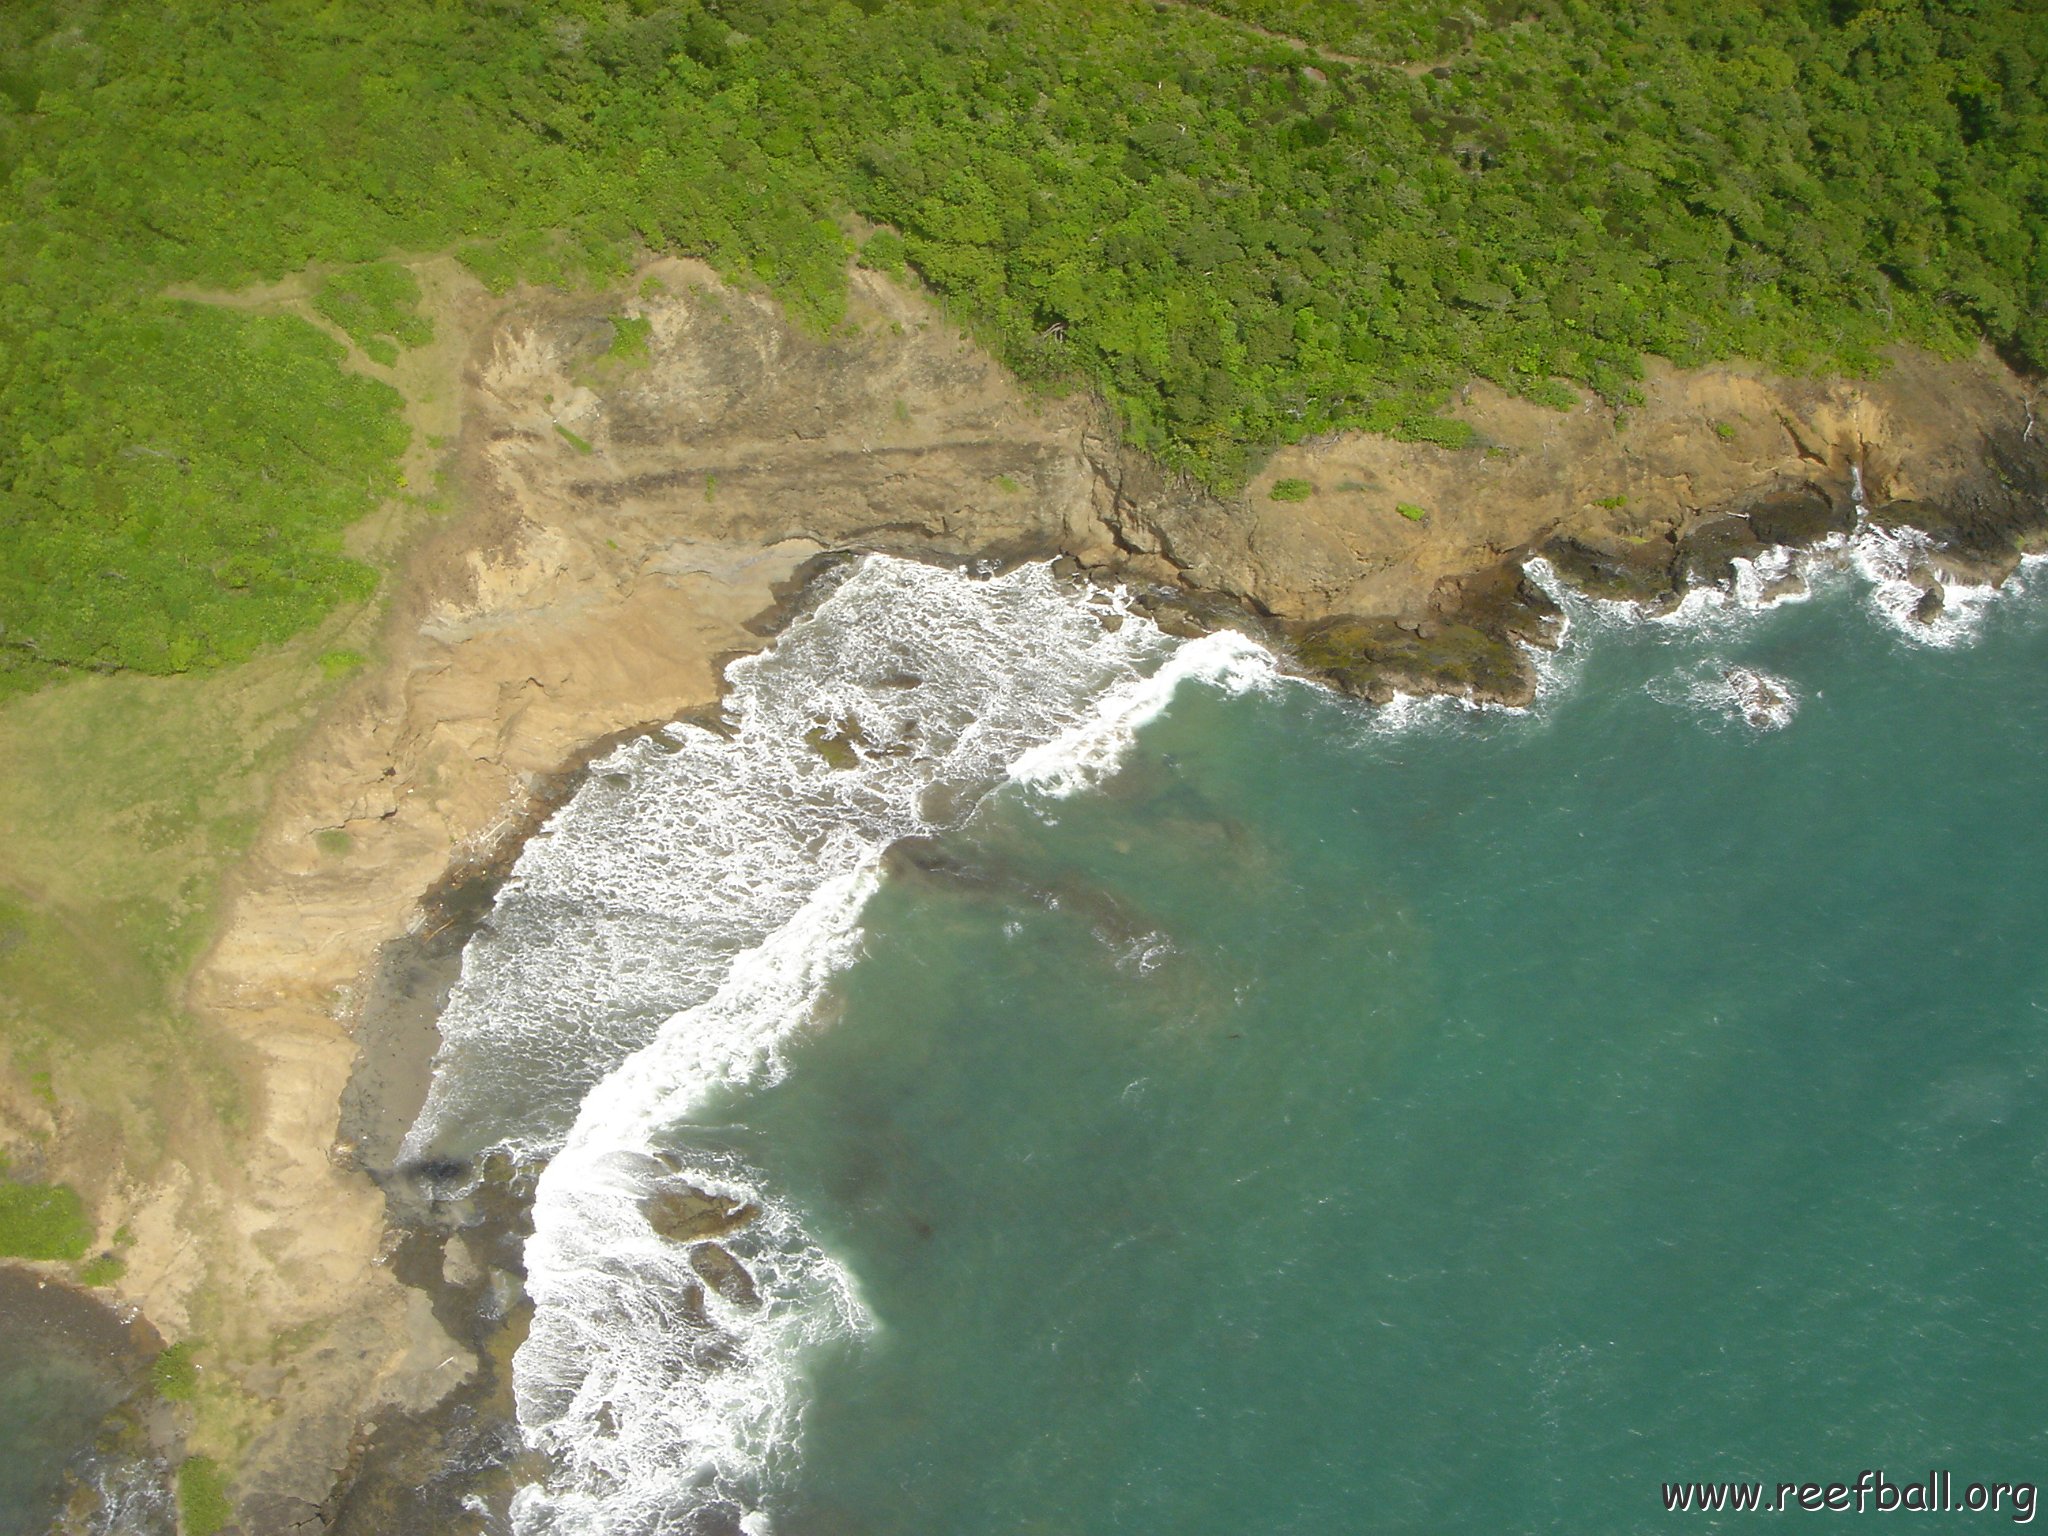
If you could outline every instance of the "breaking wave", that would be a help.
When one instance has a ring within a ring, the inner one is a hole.
[[[516,1530],[618,1536],[684,1528],[696,1517],[765,1532],[764,1500],[795,1453],[801,1416],[797,1363],[804,1350],[867,1326],[854,1282],[753,1170],[734,1158],[679,1152],[675,1132],[719,1089],[772,1082],[830,978],[858,953],[859,918],[891,841],[956,825],[987,790],[1006,781],[1048,797],[1071,794],[1115,771],[1140,729],[1191,679],[1242,692],[1277,678],[1276,658],[1238,634],[1178,642],[1129,609],[1122,593],[1062,585],[1043,564],[984,578],[874,555],[861,561],[768,651],[733,663],[721,728],[682,724],[614,751],[521,854],[444,1010],[435,1081],[404,1151],[412,1159],[465,1158],[491,1146],[542,1159],[526,1256],[534,1320],[513,1366],[520,1427],[553,1469],[513,1503]],[[658,1231],[653,1212],[678,1197],[708,1222]]]
[[[1780,730],[1791,724],[1801,702],[1798,690],[1786,678],[1709,658],[1648,684],[1648,692],[1660,701],[1689,709],[1711,721],[1741,724],[1758,731]]]
[[[1569,682],[1573,661],[1563,639],[1574,630],[1656,628],[1684,641],[1733,637],[1751,626],[1758,615],[1787,604],[1802,602],[1844,582],[1858,582],[1867,612],[1916,647],[1950,648],[1974,642],[1995,599],[2025,593],[2044,556],[2024,556],[2017,571],[2000,586],[1967,584],[1942,571],[1934,541],[1916,528],[1886,528],[1871,521],[1858,473],[1853,486],[1858,521],[1850,532],[1831,535],[1809,549],[1769,547],[1753,558],[1736,558],[1728,582],[1692,588],[1670,607],[1594,597],[1569,587],[1540,556],[1526,562],[1525,573],[1565,614],[1558,652],[1531,652],[1539,676],[1538,701]],[[1787,679],[1709,657],[1652,684],[1649,691],[1663,702],[1692,706],[1704,719],[1741,722],[1757,730],[1777,730],[1791,723],[1800,702],[1799,689]]]
[[[1116,771],[1140,730],[1191,680],[1235,692],[1272,688],[1283,674],[1273,653],[1235,632],[1177,642],[1131,610],[1122,593],[1064,585],[1042,564],[984,578],[874,555],[857,564],[767,652],[733,663],[721,722],[676,725],[614,751],[522,853],[444,1011],[434,1086],[404,1149],[413,1159],[465,1158],[492,1146],[548,1162],[537,1183],[527,1262],[534,1317],[513,1372],[520,1425],[551,1470],[515,1498],[512,1523],[523,1536],[635,1536],[713,1524],[760,1534],[800,1446],[802,1355],[870,1326],[854,1277],[814,1242],[760,1174],[735,1156],[683,1151],[678,1133],[719,1091],[774,1081],[832,977],[858,955],[860,917],[890,842],[956,826],[988,790],[1005,783],[1052,800],[1084,791]],[[1531,650],[1539,706],[1573,681],[1587,630],[1643,625],[1717,636],[1756,613],[1860,573],[1875,611],[1915,639],[1943,645],[1970,633],[1979,598],[1954,586],[1932,619],[1920,595],[1928,550],[1864,521],[1815,551],[1770,550],[1668,611],[1597,601],[1564,586],[1540,558],[1527,572],[1564,610],[1556,651]],[[1659,696],[1762,731],[1789,724],[1800,698],[1790,681],[1709,659],[1672,678]],[[1368,715],[1375,734],[1496,706],[1403,698]],[[651,1213],[673,1197],[714,1213],[707,1225],[665,1228]],[[1167,941],[1148,934],[1129,962],[1148,969]]]

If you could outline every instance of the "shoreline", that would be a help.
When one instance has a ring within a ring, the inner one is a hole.
[[[532,1186],[546,1164],[526,1164],[507,1177],[507,1165],[486,1163],[471,1194],[450,1200],[419,1199],[419,1189],[440,1182],[469,1180],[464,1167],[395,1169],[387,1186],[395,1216],[422,1254],[412,1280],[467,1322],[479,1354],[489,1356],[493,1367],[424,1414],[392,1413],[378,1424],[361,1463],[369,1491],[350,1490],[332,1524],[335,1531],[438,1530],[463,1490],[483,1490],[495,1509],[517,1481],[535,1476],[534,1457],[521,1446],[509,1386],[510,1352],[524,1339],[532,1308],[519,1289],[524,1277],[520,1241],[531,1232]],[[1813,596],[1854,565],[1849,546],[1835,534],[1809,550],[1774,544],[1771,552],[1803,557],[1797,584],[1754,598],[1729,593],[1729,602],[1752,616]],[[1537,556],[1525,579],[1569,611],[1575,604],[1627,610],[1626,624],[1684,622],[1684,595],[1726,590],[1716,586],[1693,587],[1661,605],[1592,593],[1537,566]],[[1765,693],[1761,701],[1733,696],[1719,710],[1761,732],[1788,724],[1798,698]],[[1738,668],[1721,674],[1769,688],[1779,681]],[[679,1182],[686,1201],[716,1203],[702,1188]],[[495,1252],[497,1267],[479,1278],[475,1254]],[[897,843],[881,855],[884,866],[895,867],[906,845]],[[672,1232],[653,1222],[664,1238],[702,1236],[694,1231]],[[398,1511],[415,1516],[393,1527],[387,1520]]]
[[[120,1291],[175,1340],[199,1331],[190,1308],[212,1272],[237,1275],[244,1316],[209,1339],[245,1399],[236,1491],[250,1529],[269,1530],[335,1507],[378,1415],[428,1415],[467,1382],[495,1390],[487,1349],[405,1279],[425,1262],[394,1234],[388,1201],[365,1174],[412,1092],[458,929],[432,926],[515,853],[602,745],[721,704],[724,661],[761,648],[801,601],[806,564],[840,551],[874,550],[954,563],[1066,555],[1080,571],[1133,583],[1165,627],[1250,627],[1289,642],[1314,672],[1363,697],[1427,691],[1513,703],[1534,685],[1516,646],[1549,627],[1518,571],[1521,559],[1558,546],[1594,582],[1660,596],[1679,573],[1745,547],[1728,521],[1791,516],[1787,496],[1837,523],[1858,470],[1877,509],[1919,506],[1964,571],[2048,541],[2048,451],[2020,426],[2027,389],[1986,354],[1954,364],[1903,354],[1889,376],[1862,382],[1777,381],[1736,365],[1683,374],[1654,363],[1626,429],[1592,405],[1560,415],[1474,385],[1461,408],[1488,446],[1460,451],[1350,437],[1282,450],[1240,498],[1224,500],[1171,480],[1115,439],[1087,400],[1031,400],[921,300],[868,273],[855,274],[852,335],[799,335],[766,300],[728,288],[698,264],[665,259],[642,270],[666,286],[658,297],[463,294],[456,462],[464,506],[393,574],[381,656],[335,703],[278,779],[262,831],[186,992],[191,1009],[249,1049],[261,1082],[248,1170],[176,1176],[133,1204],[137,1246]],[[649,319],[653,359],[637,370],[604,363],[612,315]],[[414,1040],[400,1065],[370,1023],[381,1006],[405,1012]],[[272,1359],[271,1339],[296,1329],[312,1340],[287,1363]],[[389,1081],[351,1086],[366,1051]],[[1301,502],[1270,496],[1288,478],[1314,485]]]
[[[68,1454],[52,1439],[34,1447],[47,1456],[57,1451],[56,1472],[43,1480],[56,1532],[73,1529],[66,1517],[94,1501],[101,1479],[110,1476],[133,1496],[150,1485],[152,1453],[170,1436],[169,1410],[154,1394],[149,1377],[164,1343],[138,1311],[114,1308],[87,1289],[27,1268],[0,1264],[0,1334],[27,1343],[28,1349],[10,1355],[0,1376],[23,1372],[47,1411],[82,1421],[94,1413],[82,1400],[89,1389],[100,1401],[89,1447]],[[18,1468],[8,1467],[0,1485],[23,1497]],[[27,1509],[2,1510],[10,1523]],[[152,1508],[146,1512],[165,1516],[168,1508]],[[11,1393],[21,1389],[9,1380]]]

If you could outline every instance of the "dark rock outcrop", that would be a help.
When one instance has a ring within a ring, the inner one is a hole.
[[[655,1231],[671,1241],[685,1243],[722,1236],[751,1224],[759,1216],[759,1208],[752,1203],[713,1194],[680,1182],[660,1189],[641,1202],[641,1211]]]
[[[1694,525],[1678,541],[1677,570],[1681,583],[1687,587],[1731,586],[1735,576],[1734,562],[1739,559],[1755,560],[1768,547],[1745,514],[1716,515]]]
[[[1607,540],[1565,535],[1551,538],[1537,551],[1566,582],[1596,598],[1657,604],[1673,599],[1677,593],[1676,550],[1668,536],[1652,536],[1637,540]]]
[[[1374,704],[1387,704],[1398,694],[1452,694],[1477,701],[1525,705],[1534,697],[1534,673],[1512,640],[1467,623],[1430,620],[1409,624],[1389,618],[1341,617],[1304,626],[1292,634],[1295,655],[1306,671]]]
[[[1855,528],[1856,510],[1849,498],[1833,496],[1818,486],[1810,483],[1764,495],[1746,508],[1746,516],[1756,537],[1762,544],[1801,549],[1814,548],[1833,534],[1846,534]]]
[[[750,1272],[728,1249],[716,1242],[699,1242],[690,1249],[689,1257],[692,1267],[712,1292],[731,1304],[750,1310],[761,1306],[760,1297]]]

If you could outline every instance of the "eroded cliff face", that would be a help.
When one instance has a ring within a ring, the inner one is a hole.
[[[235,1273],[243,1312],[220,1351],[252,1403],[239,1484],[252,1530],[285,1529],[325,1506],[363,1416],[379,1404],[424,1410],[465,1379],[476,1358],[390,1270],[376,1147],[337,1144],[337,1114],[381,948],[422,925],[422,896],[451,870],[501,859],[591,741],[716,706],[723,660],[766,643],[812,561],[836,551],[877,550],[946,561],[1067,555],[1083,568],[1142,586],[1162,621],[1184,629],[1238,623],[1292,643],[1303,666],[1366,696],[1433,689],[1517,701],[1531,684],[1520,641],[1543,642],[1553,615],[1519,570],[1532,552],[1594,591],[1651,599],[1727,576],[1732,558],[1849,526],[1853,472],[1879,517],[1907,517],[1936,534],[1927,580],[1995,578],[2044,537],[2048,463],[2023,384],[1987,355],[1953,363],[1910,354],[1868,382],[1783,381],[1734,365],[1687,374],[1653,364],[1641,404],[1618,419],[1593,403],[1559,414],[1475,385],[1460,407],[1480,443],[1459,451],[1347,436],[1285,450],[1241,497],[1212,497],[1125,449],[1088,399],[1031,400],[925,301],[857,272],[848,324],[828,339],[797,332],[766,299],[727,288],[701,265],[664,260],[636,296],[488,296],[460,282],[439,319],[470,339],[445,387],[461,406],[452,462],[462,510],[418,548],[396,578],[383,650],[286,771],[217,941],[191,985],[192,1008],[249,1045],[263,1075],[251,1167],[231,1189],[168,1185],[139,1208],[135,1296],[174,1337],[201,1276],[180,1240],[206,1225],[217,1273]],[[375,1081],[383,1122],[401,1124],[424,1093],[424,1057]],[[648,322],[645,359],[613,355],[621,316]],[[319,1341],[285,1368],[268,1341],[296,1329]],[[1281,478],[1311,482],[1304,500],[1272,499]]]
[[[251,1530],[280,1530],[327,1517],[337,1477],[358,1464],[358,1427],[374,1412],[424,1412],[480,1368],[476,1352],[450,1332],[425,1291],[398,1281],[412,1260],[387,1229],[379,1176],[396,1142],[342,1140],[338,1115],[384,947],[441,919],[422,899],[451,872],[490,867],[563,789],[592,742],[716,707],[724,661],[767,643],[813,561],[838,549],[884,549],[932,558],[999,558],[1110,545],[1087,525],[1091,479],[1081,403],[1028,404],[995,366],[922,304],[864,278],[852,309],[859,329],[828,340],[795,332],[767,300],[726,290],[705,267],[665,261],[649,271],[668,291],[645,300],[524,295],[498,302],[445,270],[437,325],[470,339],[429,387],[461,401],[449,465],[460,513],[422,540],[394,577],[381,651],[279,778],[262,834],[235,881],[219,935],[187,991],[192,1011],[245,1046],[260,1085],[241,1165],[190,1169],[137,1196],[131,1217],[139,1240],[124,1293],[176,1338],[204,1330],[212,1358],[234,1378],[242,1507]],[[376,1123],[403,1126],[425,1092],[425,1051],[365,1076]],[[644,365],[605,357],[623,312],[652,322]],[[310,1341],[280,1357],[279,1337]]]
[[[1108,470],[1109,520],[1134,569],[1240,599],[1294,638],[1303,660],[1344,687],[1380,699],[1398,687],[1525,703],[1533,680],[1515,641],[1541,639],[1549,605],[1518,576],[1523,560],[1540,552],[1565,579],[1599,596],[1668,603],[1690,587],[1726,583],[1732,559],[1754,557],[1770,545],[1809,547],[1856,525],[1858,488],[1874,524],[1924,528],[1933,538],[1919,578],[1937,607],[1944,582],[1997,583],[2048,539],[2048,442],[2034,427],[2030,387],[1987,352],[1956,362],[1903,351],[1884,375],[1861,381],[1784,380],[1736,363],[1687,373],[1650,359],[1640,405],[1618,415],[1590,400],[1562,414],[1475,384],[1455,412],[1474,426],[1476,443],[1460,451],[1347,435],[1282,451],[1242,498],[1196,498],[1140,467]],[[1285,479],[1314,487],[1303,500],[1273,500],[1271,489]]]
[[[1447,691],[1514,702],[1527,698],[1531,675],[1517,645],[1547,633],[1546,603],[1518,579],[1521,561],[1539,551],[1567,578],[1601,595],[1655,601],[1728,577],[1731,562],[1775,545],[1807,546],[1855,526],[1858,491],[1879,524],[1911,524],[1933,533],[1924,583],[2000,581],[2043,537],[2048,439],[2035,431],[2028,387],[1988,353],[1955,362],[1903,351],[1884,375],[1861,381],[1784,380],[1736,363],[1687,373],[1651,359],[1640,404],[1618,415],[1591,398],[1562,413],[1474,384],[1457,407],[1476,441],[1460,451],[1347,434],[1284,450],[1242,496],[1216,497],[1122,446],[1100,409],[1083,400],[1027,402],[998,370],[917,302],[867,274],[857,278],[856,334],[825,341],[793,334],[771,306],[679,269],[680,291],[635,305],[652,325],[651,361],[638,371],[607,367],[608,320],[594,309],[565,307],[501,338],[484,387],[500,417],[491,457],[498,485],[540,527],[569,507],[608,507],[643,540],[677,537],[760,547],[789,541],[950,559],[1064,552],[1092,570],[1164,589],[1170,609],[1221,621],[1220,598],[1294,642],[1303,664],[1358,692]]]

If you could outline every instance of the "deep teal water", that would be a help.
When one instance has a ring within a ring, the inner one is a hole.
[[[1731,639],[1625,629],[1577,648],[1577,676],[1530,719],[1464,715],[1377,737],[1359,712],[1304,689],[1237,697],[1186,688],[1106,789],[1055,803],[1007,792],[942,847],[948,869],[895,875],[866,910],[866,955],[835,983],[833,1017],[797,1048],[779,1085],[712,1104],[694,1138],[761,1167],[856,1278],[876,1330],[812,1358],[800,1468],[772,1502],[783,1536],[1744,1529],[1755,1517],[1664,1516],[1658,1485],[1690,1478],[1850,1479],[1867,1466],[1900,1481],[1942,1466],[1964,1480],[2040,1479],[2048,1400],[2048,607],[2036,596],[2003,603],[1970,649],[1913,649],[1843,593],[1760,617]],[[1805,698],[1789,729],[1764,733],[1682,703],[1672,680],[1707,658],[1734,658],[1793,680]]]

